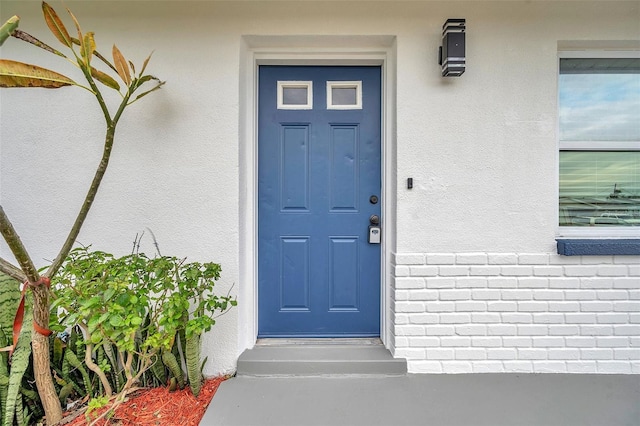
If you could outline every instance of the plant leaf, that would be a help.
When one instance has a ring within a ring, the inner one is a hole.
[[[72,41],[70,36],[64,25],[57,14],[54,9],[45,2],[43,2],[42,7],[45,21],[47,25],[56,38],[62,43],[68,47],[72,47]]]
[[[122,54],[114,43],[113,49],[113,53],[114,63],[117,71],[121,79],[129,86],[131,83],[131,78],[127,62]]]
[[[62,57],[66,59],[66,56],[60,52],[44,43],[33,36],[23,31],[16,29],[12,34],[13,38],[14,37],[32,44],[47,51]]]
[[[82,42],[84,39],[79,23],[75,16],[67,7],[67,11],[74,22],[77,32],[79,41]],[[82,49],[82,44],[81,47]]]
[[[152,51],[148,57],[146,58],[144,62],[141,70],[140,73],[141,77],[143,75],[148,64],[154,52]]]
[[[136,101],[150,93],[155,91],[161,88],[161,87],[166,83],[162,81],[157,84],[158,85],[149,90],[137,96],[134,101]]]
[[[32,352],[31,343],[31,327],[22,327],[17,345],[13,354],[9,376],[8,387],[6,391],[6,404],[3,408],[4,424],[9,425],[13,424],[12,420],[16,412],[18,406],[19,392],[20,386],[24,375],[29,365],[29,358]],[[24,320],[26,324],[30,323],[33,317],[31,311],[27,310]]]
[[[4,24],[0,28],[0,47],[6,39],[10,37],[14,30],[18,28],[19,22],[19,16],[14,15]]]
[[[95,50],[96,46],[94,38],[94,32],[89,32],[84,35],[83,42],[81,49],[81,55],[83,58],[86,65],[89,65],[92,57]]]
[[[189,382],[190,387],[194,396],[198,396],[202,385],[202,376],[200,368],[200,334],[196,333],[186,338],[186,351],[185,356]]]
[[[134,62],[129,61],[129,64],[132,74],[135,76],[136,73],[134,64],[132,63]]]
[[[94,55],[115,72],[117,73],[117,70],[114,65],[110,63],[107,59],[96,50],[94,51]]]
[[[57,88],[70,85],[77,85],[73,80],[61,74],[38,66],[10,60],[0,59],[0,87],[8,88],[15,87],[30,87],[53,88]]]
[[[135,87],[139,87],[141,86],[145,83],[149,81],[156,81],[159,83],[164,83],[160,81],[161,80],[156,77],[151,75],[144,75],[138,79],[137,86]]]
[[[0,312],[0,330],[5,332],[7,335],[11,335],[15,313],[18,307],[20,300],[20,282],[1,272],[0,273],[0,306],[2,306],[2,310]],[[0,341],[0,347],[5,346]]]
[[[112,88],[119,91],[120,87],[117,81],[107,74],[92,67],[91,68],[91,73],[92,77],[108,87]]]

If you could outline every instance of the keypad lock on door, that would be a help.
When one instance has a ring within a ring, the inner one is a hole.
[[[370,215],[370,223],[368,235],[368,242],[371,244],[381,244],[381,233],[380,220],[378,215]]]

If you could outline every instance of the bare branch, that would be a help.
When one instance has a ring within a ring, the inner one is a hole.
[[[159,244],[155,236],[155,235],[151,229],[147,227],[146,229],[150,232],[153,240],[153,243],[159,256],[162,256],[159,248]]]
[[[86,343],[85,359],[85,363],[89,369],[98,375],[100,381],[103,386],[106,396],[110,398],[113,394],[111,386],[105,374],[99,366],[93,362],[92,354],[94,345],[91,343]],[[90,336],[88,328],[85,324],[79,323],[80,328],[82,329],[86,336]]]
[[[23,244],[6,214],[0,205],[0,232],[4,238],[20,266],[21,269],[28,280],[33,283],[37,282],[39,279],[39,274]]]
[[[0,258],[0,271],[13,278],[21,282],[23,282],[27,280],[26,276],[23,271],[9,262],[4,259]]]
[[[102,157],[95,174],[89,189],[74,223],[59,253],[44,275],[48,277],[54,276],[71,250],[96,196],[102,180],[108,166],[114,141],[116,126],[119,118],[127,104],[129,98],[129,94],[126,95],[121,104],[113,119],[110,118],[104,102],[92,79],[86,78],[96,92],[96,96],[103,109],[107,124],[107,128]]]

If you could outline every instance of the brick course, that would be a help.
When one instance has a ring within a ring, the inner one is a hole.
[[[640,269],[637,258],[626,256],[594,256],[570,257],[541,253],[402,253],[395,255],[394,276],[391,307],[396,319],[392,330],[395,356],[407,358],[410,373],[489,373],[494,372],[640,374]]]

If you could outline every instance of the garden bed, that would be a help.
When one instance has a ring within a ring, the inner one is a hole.
[[[99,421],[97,426],[155,426],[159,425],[166,426],[198,426],[206,410],[218,387],[225,378],[206,379],[197,398],[193,395],[189,387],[171,392],[165,387],[146,389],[140,389],[132,393],[123,404],[119,406],[111,417]],[[64,426],[83,426],[90,423],[83,412],[72,421]],[[91,412],[92,418],[97,418],[103,411]],[[67,413],[67,418],[75,414]]]

